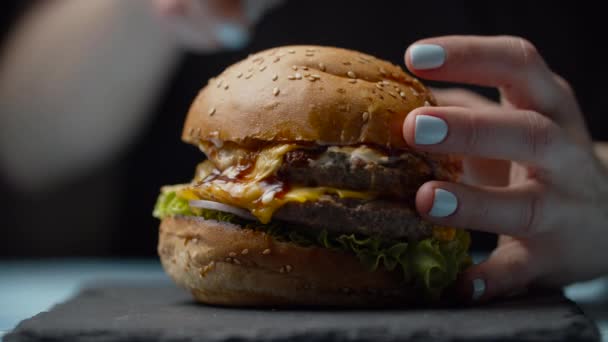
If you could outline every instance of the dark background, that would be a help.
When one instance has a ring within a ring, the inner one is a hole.
[[[406,47],[420,38],[449,34],[516,35],[525,37],[534,43],[554,70],[571,82],[577,94],[593,137],[604,141],[608,136],[606,112],[603,104],[606,94],[605,16],[599,5],[578,2],[488,1],[299,1],[291,0],[269,12],[257,26],[252,40],[244,50],[203,55],[184,53],[180,66],[173,76],[142,134],[110,163],[103,168],[45,193],[20,193],[0,175],[0,206],[2,213],[0,228],[0,257],[9,258],[63,256],[154,256],[158,221],[150,216],[160,185],[190,181],[196,164],[205,156],[194,147],[180,142],[180,135],[185,114],[192,99],[209,78],[219,73],[227,66],[258,50],[286,44],[310,44],[333,45],[362,51],[401,64]],[[0,37],[4,40],[13,24],[31,3],[27,0],[2,2]],[[492,236],[476,234],[474,240],[475,248],[490,248],[495,240]],[[476,89],[491,97],[497,96],[493,90]]]

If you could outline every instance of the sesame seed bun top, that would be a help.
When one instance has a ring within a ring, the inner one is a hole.
[[[298,142],[334,145],[348,145],[362,143],[381,145],[393,148],[405,148],[406,144],[401,133],[401,126],[406,115],[415,108],[426,105],[434,105],[435,101],[429,90],[399,67],[388,62],[356,51],[324,46],[285,46],[259,52],[229,67],[202,89],[191,106],[185,123],[182,140],[196,145],[199,141],[210,141],[218,144],[229,141],[242,145],[254,146],[262,142]]]

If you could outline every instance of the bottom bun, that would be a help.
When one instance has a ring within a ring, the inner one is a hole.
[[[404,287],[400,273],[381,270],[371,272],[365,269],[354,255],[321,247],[303,247],[292,243],[278,241],[263,232],[242,228],[230,223],[207,220],[197,217],[176,216],[164,218],[161,223],[158,250],[163,267],[175,282],[189,290],[198,301],[209,304],[231,306],[325,306],[358,307],[401,306],[412,303],[419,299],[417,291]]]

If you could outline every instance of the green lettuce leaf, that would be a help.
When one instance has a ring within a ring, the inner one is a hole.
[[[278,240],[291,242],[304,246],[316,246],[338,250],[348,253],[353,253],[368,270],[373,271],[380,269],[385,269],[389,271],[399,271],[402,275],[403,282],[421,290],[429,300],[436,300],[440,298],[444,289],[454,282],[458,274],[472,263],[468,253],[470,242],[470,236],[468,232],[461,230],[457,230],[454,239],[447,241],[439,240],[433,237],[417,241],[388,240],[373,236],[363,236],[352,234],[331,234],[326,230],[319,232],[312,232],[304,228],[294,230],[293,226],[288,230],[277,223],[263,224],[242,219],[232,214],[206,209],[190,208],[186,199],[181,198],[173,191],[168,191],[160,194],[153,212],[153,216],[159,218],[176,215],[187,215],[198,216],[208,219],[234,223],[249,229],[265,232]]]
[[[184,199],[177,196],[176,192],[161,192],[158,198],[153,212],[153,216],[160,219],[166,216],[177,215],[193,215],[193,213],[189,206],[188,201]]]

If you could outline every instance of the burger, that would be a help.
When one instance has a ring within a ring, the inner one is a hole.
[[[162,187],[153,215],[160,219],[158,252],[164,269],[175,282],[189,290],[199,302],[229,306],[327,306],[358,307],[408,305],[439,300],[471,260],[467,254],[470,238],[466,231],[425,222],[417,213],[414,205],[415,193],[422,184],[432,179],[456,181],[461,169],[460,160],[453,156],[428,154],[415,151],[406,144],[400,132],[404,118],[415,108],[437,104],[430,91],[396,65],[356,51],[320,46],[286,46],[259,52],[229,67],[200,91],[189,110],[182,135],[183,140],[198,147],[204,154],[191,183]]]

